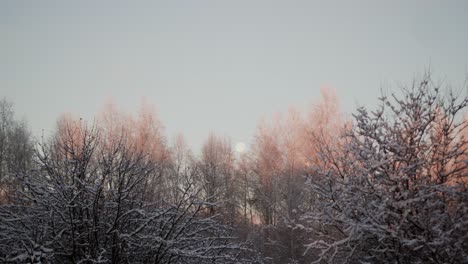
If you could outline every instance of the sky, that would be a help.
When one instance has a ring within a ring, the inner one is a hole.
[[[137,111],[142,101],[153,104],[163,124],[169,140],[178,133],[183,133],[190,146],[199,148],[210,132],[230,137],[233,142],[251,142],[259,119],[277,112],[284,112],[291,104],[306,108],[319,98],[321,86],[331,87],[337,92],[344,112],[351,112],[359,105],[374,106],[382,89],[394,90],[430,69],[436,79],[456,87],[461,87],[468,77],[468,1],[257,1],[253,0],[173,1],[0,1],[0,96],[12,101],[17,115],[26,120],[35,136],[52,133],[57,119],[64,111],[91,120],[110,99],[125,111]]]

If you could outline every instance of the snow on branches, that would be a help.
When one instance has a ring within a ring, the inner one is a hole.
[[[23,188],[11,204],[0,206],[0,262],[24,263],[258,263],[255,254],[245,245],[238,243],[228,228],[217,219],[217,215],[208,215],[206,203],[198,197],[199,190],[189,184],[180,190],[179,199],[175,202],[164,198],[156,199],[154,186],[160,185],[159,177],[162,164],[158,156],[140,138],[138,148],[129,140],[127,130],[115,135],[112,141],[105,137],[106,130],[95,126],[89,127],[82,121],[69,122],[65,120],[60,123],[57,135],[49,142],[42,143],[36,154],[37,167],[19,178]]]
[[[466,156],[467,142],[463,135],[467,122],[461,116],[468,103],[467,96],[456,96],[451,92],[444,96],[428,75],[421,80],[397,94],[380,98],[381,103],[377,110],[371,112],[364,108],[359,108],[356,114],[354,126],[344,137],[345,145],[332,155],[323,154],[332,166],[314,167],[310,177],[312,188],[316,195],[316,202],[311,211],[304,216],[313,234],[308,249],[317,255],[317,262],[344,263],[468,263],[468,222],[467,161]]]

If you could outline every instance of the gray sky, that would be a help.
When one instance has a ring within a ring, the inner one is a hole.
[[[26,118],[35,135],[40,135],[40,130],[52,131],[57,117],[64,112],[71,112],[85,118],[90,118],[102,109],[105,102],[110,98],[124,110],[135,111],[143,98],[155,106],[169,138],[181,131],[191,146],[198,148],[210,131],[231,137],[234,144],[239,141],[250,142],[259,119],[276,111],[285,111],[290,104],[306,106],[318,97],[321,85],[332,86],[337,92],[344,110],[350,112],[358,104],[374,106],[381,87],[390,88],[402,83],[407,83],[430,67],[438,79],[459,87],[468,75],[468,1],[238,1],[44,1],[0,1],[0,97],[5,97],[14,103],[17,114]]]

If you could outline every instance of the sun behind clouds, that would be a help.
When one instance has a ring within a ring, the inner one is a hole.
[[[241,153],[245,152],[246,148],[246,147],[245,143],[241,142],[238,142],[237,144],[236,142],[235,149],[237,153]]]

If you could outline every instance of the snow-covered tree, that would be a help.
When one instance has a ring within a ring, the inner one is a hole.
[[[25,122],[16,120],[12,104],[5,99],[1,99],[0,102],[0,204],[10,203],[10,196],[18,187],[18,183],[16,180],[16,176],[31,166],[33,150],[33,145],[29,131]]]
[[[308,252],[316,256],[316,262],[323,263],[468,263],[468,217],[467,162],[466,158],[467,140],[460,135],[467,124],[460,116],[467,107],[468,98],[463,94],[456,95],[449,91],[446,96],[427,74],[421,81],[389,97],[382,96],[380,107],[374,111],[359,108],[351,131],[345,135],[343,146],[321,152],[321,156],[327,166],[316,166],[310,176],[312,188],[316,196],[316,203],[305,217],[309,224],[308,229],[312,234]]]
[[[68,117],[59,121],[58,132],[51,141],[42,143],[36,153],[37,169],[29,171],[19,178],[24,190],[15,197],[15,202],[0,207],[0,261],[16,263],[248,263],[257,262],[255,253],[236,241],[229,229],[218,221],[218,215],[206,214],[208,204],[197,195],[201,192],[190,184],[181,189],[180,199],[176,203],[166,200],[164,196],[157,199],[152,195],[157,173],[161,164],[146,147],[145,137],[139,137],[139,147],[135,147],[132,140],[133,131],[116,132],[116,137],[109,138],[108,131],[97,126],[88,127],[84,121]]]

